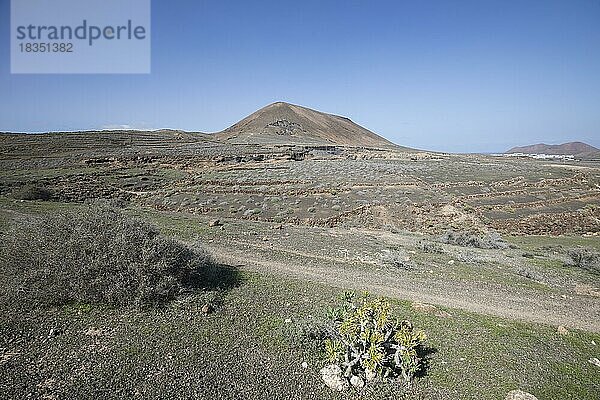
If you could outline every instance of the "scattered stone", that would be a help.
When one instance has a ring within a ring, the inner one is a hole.
[[[561,325],[559,327],[558,325],[557,332],[561,335],[568,335],[569,333],[569,331],[565,326]]]
[[[103,328],[89,327],[84,333],[84,335],[94,337],[103,336],[107,334],[107,330]]]
[[[207,303],[202,307],[202,312],[205,314],[209,314],[213,312],[214,310],[213,306],[211,304]]]
[[[505,398],[505,400],[538,400],[535,396],[529,393],[519,390],[513,390],[509,392]]]
[[[590,358],[588,361],[592,364],[598,367],[600,367],[600,360],[597,358]]]
[[[301,363],[302,368],[307,369],[308,367],[308,363],[304,361],[303,363],[302,361],[302,365]]]
[[[370,382],[371,381],[375,380],[376,376],[377,376],[375,372],[369,369],[366,369],[365,372],[365,376],[366,380]]]
[[[62,333],[60,329],[56,328],[51,328],[48,335],[49,338],[58,336]]]
[[[574,289],[575,293],[579,295],[583,295],[595,297],[600,297],[600,289],[597,288],[591,285],[581,284],[577,284]]]
[[[440,212],[442,216],[454,216],[458,214],[459,212],[454,206],[450,205],[444,205],[440,211]]]
[[[218,219],[214,219],[209,222],[209,227],[217,227],[222,225],[221,221]]]
[[[12,358],[21,354],[20,352],[7,352],[1,353],[0,351],[0,366],[1,366],[9,362]]]
[[[56,385],[56,380],[53,378],[49,378],[45,380],[44,381],[37,384],[36,387],[42,391],[46,392],[47,391],[53,391]],[[43,396],[43,398],[55,398],[53,397]]]
[[[596,343],[593,339],[591,342],[592,345],[596,346]]]
[[[341,391],[345,390],[349,385],[347,380],[343,378],[341,368],[337,365],[332,364],[324,367],[320,370],[321,376],[326,385],[330,388],[334,390]]]
[[[452,265],[456,262],[453,260],[452,260],[448,261],[449,266],[450,265]]]
[[[429,313],[441,318],[447,318],[452,317],[450,316],[452,315],[445,311],[439,309],[435,306],[431,304],[417,302],[413,302],[412,304],[412,308],[417,311],[422,312]]]
[[[354,375],[352,375],[350,379],[350,384],[356,388],[360,388],[364,387],[365,383],[361,377]]]
[[[292,323],[292,319],[288,318],[283,321],[286,323]]]

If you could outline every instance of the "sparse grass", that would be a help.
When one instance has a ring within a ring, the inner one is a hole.
[[[208,220],[199,219],[192,215],[180,213],[158,212],[147,210],[134,209],[132,210],[127,210],[128,214],[139,218],[143,217],[148,219],[154,224],[159,227],[162,233],[168,236],[178,237],[183,240],[192,240],[199,236],[210,236],[210,233],[216,230],[208,226]]]
[[[0,179],[7,182],[46,178],[62,177],[76,175],[94,175],[103,171],[102,167],[93,167],[90,166],[86,167],[80,167],[48,168],[14,169],[0,171]]]
[[[324,308],[337,304],[339,289],[266,275],[243,273],[242,284],[226,293],[224,306],[214,314],[203,316],[198,310],[206,300],[204,294],[196,294],[171,303],[166,308],[141,311],[122,311],[104,308],[67,309],[56,311],[38,311],[23,315],[19,320],[0,320],[1,337],[14,339],[0,345],[16,355],[0,366],[3,394],[8,397],[19,397],[21,393],[33,393],[34,397],[49,395],[71,398],[93,397],[100,394],[105,398],[133,397],[136,392],[144,398],[164,398],[176,393],[179,397],[260,398],[319,398],[323,399],[352,398],[377,399],[398,395],[391,386],[376,386],[361,394],[354,392],[341,396],[329,390],[320,380],[318,371],[324,364],[323,355],[316,347],[299,343],[287,332]],[[426,345],[432,349],[424,376],[417,377],[410,398],[435,399],[502,399],[509,390],[520,388],[534,394],[539,398],[585,399],[594,397],[598,389],[597,368],[586,361],[596,355],[597,349],[590,341],[600,342],[600,335],[576,331],[567,336],[558,335],[553,327],[517,322],[444,308],[453,317],[443,318],[413,310],[408,302],[392,300],[394,315],[411,320],[428,334]],[[85,335],[91,326],[102,330],[98,336]],[[63,332],[55,337],[48,337],[50,327]],[[53,385],[41,385],[53,379]],[[301,367],[305,360],[309,368]]]
[[[42,214],[61,211],[62,210],[78,209],[82,206],[78,204],[73,204],[51,201],[53,202],[41,201],[31,201],[21,202],[11,198],[0,196],[0,209],[2,209],[4,213],[9,213],[7,212],[22,214]]]
[[[43,186],[31,184],[27,184],[17,189],[12,192],[12,197],[18,200],[37,200],[46,201],[50,200],[53,196],[53,192],[47,188]]]
[[[543,254],[547,252],[546,248],[554,248],[558,249],[563,248],[586,247],[600,251],[600,240],[596,237],[568,236],[544,236],[529,235],[525,236],[508,236],[506,239],[520,248],[532,252],[539,252]]]
[[[425,240],[421,240],[417,242],[417,249],[421,251],[422,252],[432,254],[442,254],[443,252],[443,248],[437,243],[430,241]]]

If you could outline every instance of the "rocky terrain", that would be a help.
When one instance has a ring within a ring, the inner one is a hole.
[[[220,139],[232,143],[291,143],[315,145],[335,145],[384,148],[395,148],[396,146],[384,138],[356,124],[349,119],[345,117],[325,113],[300,106],[277,101],[255,112],[229,128],[214,135]]]
[[[579,142],[571,142],[558,145],[538,144],[512,148],[505,153],[543,154],[554,155],[572,155],[581,157],[598,156],[600,153],[600,149],[594,147],[585,143]]]
[[[283,103],[274,103],[217,135],[166,130],[150,132],[116,131],[34,135],[0,134],[0,232],[33,216],[68,209],[85,209],[91,201],[107,200],[134,216],[153,223],[163,234],[188,242],[200,241],[220,263],[241,271],[240,284],[221,293],[198,293],[159,310],[140,313],[79,304],[2,320],[0,350],[0,398],[37,398],[90,397],[104,392],[108,398],[129,397],[161,398],[176,390],[185,397],[200,398],[219,392],[222,398],[259,398],[267,392],[275,398],[389,398],[389,386],[341,394],[326,389],[317,375],[323,364],[321,350],[307,346],[305,336],[314,317],[333,303],[336,295],[343,290],[367,291],[393,299],[397,312],[414,320],[429,335],[428,367],[412,389],[411,398],[499,398],[519,388],[543,398],[590,398],[598,391],[596,358],[600,341],[600,266],[600,164],[595,161],[556,161],[426,152],[397,146],[346,119]],[[215,315],[200,311],[208,296],[217,296]]]

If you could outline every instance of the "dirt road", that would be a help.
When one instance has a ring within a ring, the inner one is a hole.
[[[519,288],[475,282],[443,281],[435,278],[418,280],[384,271],[374,271],[360,270],[329,265],[317,266],[310,264],[289,263],[271,260],[255,255],[251,255],[213,245],[208,247],[219,262],[237,266],[244,270],[273,273],[346,289],[367,290],[372,293],[400,299],[430,303],[441,306],[512,319],[578,329],[594,332],[600,332],[600,299],[596,297],[573,294],[566,295],[542,294],[538,291],[531,291],[526,288]]]

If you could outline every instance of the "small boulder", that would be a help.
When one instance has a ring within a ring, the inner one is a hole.
[[[352,375],[350,379],[350,384],[356,388],[360,388],[364,387],[365,383],[361,377],[354,375]]]
[[[349,385],[347,380],[343,378],[341,369],[338,365],[332,364],[322,368],[320,371],[322,379],[328,387],[332,389],[340,392],[346,389]]]
[[[565,326],[561,325],[559,327],[558,325],[557,332],[561,335],[568,335],[569,333],[569,331]]]
[[[209,227],[217,227],[222,225],[221,221],[219,219],[215,219],[210,221],[209,222]]]
[[[519,390],[513,390],[509,392],[505,398],[505,400],[538,400],[535,396],[529,393]]]
[[[63,332],[60,329],[56,328],[51,328],[49,331],[48,338],[50,338],[58,336]]]
[[[583,295],[595,297],[600,297],[600,289],[597,288],[591,285],[577,284],[576,284],[574,289],[575,293],[579,295]]]
[[[371,381],[375,380],[377,376],[375,372],[369,369],[367,369],[366,368],[365,373],[366,380],[370,382]]]
[[[439,309],[435,306],[431,304],[424,303],[418,302],[413,302],[412,304],[412,308],[416,311],[428,313],[432,314],[440,318],[447,318],[452,317],[450,316],[452,315],[445,311]]]
[[[104,328],[89,327],[85,332],[84,330],[84,335],[89,336],[95,337],[104,336],[108,334],[108,330]]]
[[[202,307],[202,312],[205,314],[209,314],[213,312],[214,310],[213,306],[211,304],[207,303]]]

